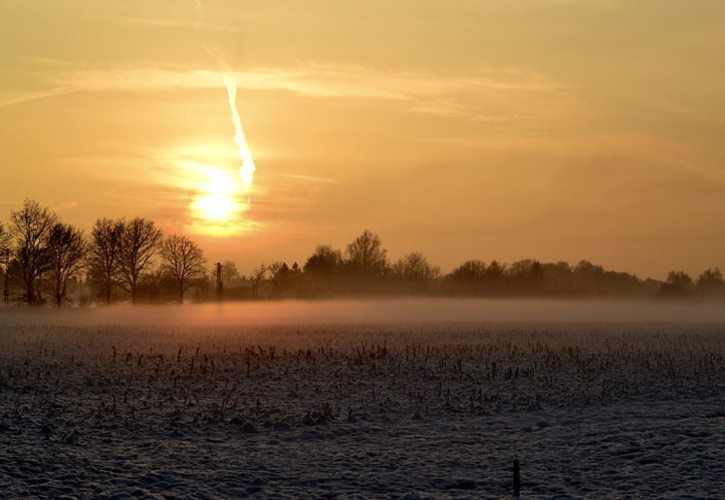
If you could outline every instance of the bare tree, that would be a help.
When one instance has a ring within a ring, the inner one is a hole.
[[[440,267],[430,265],[424,255],[419,252],[412,252],[397,261],[393,266],[392,270],[395,275],[403,279],[414,281],[423,281],[437,279],[440,275]]]
[[[706,295],[714,296],[721,295],[725,289],[725,284],[722,273],[718,267],[713,269],[708,269],[702,272],[697,279],[696,286],[697,291]]]
[[[6,251],[10,250],[11,242],[11,236],[0,221],[0,256],[4,256]]]
[[[252,283],[252,290],[253,296],[256,300],[258,298],[260,289],[269,269],[263,262],[256,268],[251,272],[250,279]]]
[[[16,257],[23,287],[25,288],[25,297],[28,304],[35,304],[42,301],[41,290],[40,286],[43,275],[52,267],[48,247],[49,236],[53,227],[56,223],[57,217],[48,209],[40,206],[38,202],[26,199],[23,206],[20,210],[11,212],[11,222],[10,231],[16,242]]]
[[[137,217],[124,224],[121,240],[119,256],[119,264],[121,279],[119,284],[126,292],[130,294],[132,303],[135,304],[137,299],[137,285],[142,272],[147,269],[158,248],[162,235],[161,231],[157,229],[153,221]]]
[[[373,233],[366,229],[362,234],[347,246],[347,258],[346,263],[352,270],[367,274],[383,274],[387,264],[387,251],[383,249],[378,235]]]
[[[84,266],[84,259],[86,251],[86,246],[82,231],[70,225],[57,223],[52,227],[48,240],[48,248],[51,267],[53,274],[54,296],[57,307],[61,306],[67,292],[68,280],[77,276]]]
[[[222,263],[222,279],[225,287],[229,287],[235,282],[241,279],[241,277],[239,273],[235,263],[231,260],[227,260]]]
[[[9,276],[8,276],[10,264],[11,242],[11,237],[9,233],[0,221],[0,266],[2,266],[3,297],[3,303],[7,306],[9,302]]]
[[[124,226],[123,220],[113,220],[104,218],[96,220],[91,236],[92,241],[89,250],[89,273],[102,284],[104,298],[107,305],[111,303],[112,291],[120,270],[120,249]]]
[[[177,282],[179,297],[179,303],[183,304],[185,292],[197,281],[203,278],[205,274],[205,260],[203,252],[199,246],[189,239],[183,236],[173,235],[165,239],[161,245],[161,254],[163,261],[162,270],[173,278]]]

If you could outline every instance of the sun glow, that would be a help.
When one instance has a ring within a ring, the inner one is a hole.
[[[250,195],[252,190],[256,168],[251,150],[248,145],[241,119],[236,105],[237,85],[233,77],[227,73],[224,78],[234,131],[233,140],[237,147],[237,152],[241,165],[237,171],[227,168],[217,167],[196,163],[186,166],[196,174],[193,188],[196,193],[193,197],[190,206],[192,217],[191,227],[195,232],[216,236],[226,236],[240,234],[250,227],[251,222],[244,220],[243,214],[251,208]],[[211,157],[208,153],[203,157]]]
[[[227,222],[233,219],[234,215],[243,211],[242,205],[231,196],[223,194],[206,194],[197,196],[193,204],[194,208],[205,220],[215,222]]]
[[[239,180],[238,174],[231,169],[195,164],[193,169],[197,193],[193,196],[190,206],[192,218],[192,228],[197,232],[217,236],[225,236],[239,234],[248,226],[243,219],[243,215],[250,207],[249,200],[244,201],[247,191]]]

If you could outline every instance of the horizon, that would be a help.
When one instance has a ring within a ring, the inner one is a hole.
[[[412,10],[404,0],[351,7],[330,2],[325,9],[253,1],[238,9],[228,0],[109,4],[78,0],[62,4],[12,0],[3,4],[0,56],[5,63],[0,80],[0,146],[5,152],[0,207],[6,214],[29,196],[58,211],[63,218],[88,230],[97,216],[153,218],[167,233],[184,232],[200,242],[211,261],[231,259],[243,270],[263,261],[302,260],[321,242],[340,248],[366,226],[378,233],[392,257],[418,250],[448,271],[469,257],[508,262],[531,258],[546,262],[589,260],[603,266],[661,280],[674,268],[694,275],[707,268],[724,267],[725,233],[718,229],[725,214],[720,166],[725,158],[718,132],[725,116],[725,105],[718,91],[724,72],[708,62],[717,57],[725,6],[708,2],[543,1],[539,2],[418,3]]]
[[[546,261],[538,259],[534,256],[525,257],[517,261],[507,261],[495,258],[480,258],[473,255],[462,259],[450,269],[440,268],[440,278],[444,278],[452,273],[463,264],[473,261],[480,261],[488,265],[495,262],[508,270],[513,263],[530,260],[546,265],[566,263],[573,269],[580,263],[585,262],[598,266],[602,265],[585,258],[568,261],[560,260]],[[240,273],[243,277],[251,274],[255,268],[264,265],[269,266],[277,262],[289,265],[297,264],[301,269],[319,246],[328,244],[328,242],[318,242],[305,256],[299,259],[282,258],[277,260],[270,259],[252,264],[246,272],[242,267]],[[610,269],[602,266],[605,272],[625,273],[633,276],[644,282],[650,280],[664,283],[667,279],[667,275],[660,277],[640,275],[627,269]],[[207,267],[212,270],[216,262],[233,262],[240,270],[239,261],[232,256],[223,256],[219,258],[209,258],[205,255]],[[678,267],[669,270],[666,274],[672,272],[684,272],[695,279],[703,272],[713,270],[720,270],[719,265],[712,268],[701,269],[694,272]],[[404,258],[414,252],[420,252],[426,258],[426,252],[419,249],[411,249],[399,255],[387,255],[388,264],[392,265],[400,259]],[[338,246],[330,245],[333,249],[338,250],[344,255],[345,247],[352,239]],[[79,228],[84,232],[84,237],[88,240],[91,230],[84,228]],[[73,222],[60,218],[61,223],[73,225]],[[382,240],[382,248],[387,250],[386,242]],[[430,265],[438,267],[436,262],[430,262]],[[363,231],[368,231],[369,227],[358,232],[357,236]],[[10,212],[22,210],[20,206]],[[159,260],[158,252],[154,259]],[[164,233],[164,237],[173,235]],[[380,236],[373,231],[373,235]],[[125,217],[118,220],[127,220]],[[4,220],[0,218],[0,224]],[[26,198],[26,200],[37,202]],[[98,220],[105,218],[101,216]],[[51,212],[56,213],[50,208]]]

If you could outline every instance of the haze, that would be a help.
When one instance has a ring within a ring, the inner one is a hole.
[[[27,196],[41,200],[70,221],[88,229],[96,218],[139,215],[155,218],[166,231],[187,231],[195,180],[186,167],[198,163],[239,167],[221,68],[204,47],[213,46],[223,55],[239,87],[237,103],[258,168],[242,235],[199,237],[211,260],[233,258],[244,273],[261,261],[304,260],[318,242],[340,247],[367,226],[378,232],[393,258],[416,248],[447,270],[470,257],[508,261],[531,257],[547,261],[589,259],[606,267],[662,278],[673,268],[693,273],[722,264],[725,251],[723,185],[725,102],[721,88],[725,75],[725,3],[702,0],[573,0],[308,2],[193,0],[128,1],[124,2],[4,0],[0,4],[0,201],[5,215]]]
[[[581,324],[585,330],[588,324],[618,324],[647,323],[650,327],[658,324],[673,323],[688,325],[725,322],[725,306],[720,303],[665,303],[654,301],[596,300],[546,300],[414,299],[403,299],[316,301],[283,301],[277,302],[209,304],[183,308],[176,306],[122,306],[93,309],[47,311],[29,310],[0,310],[0,328],[25,325],[88,326],[139,326],[152,329],[157,327],[202,328],[206,331],[219,327],[243,328],[276,325],[309,326],[313,325],[344,325],[371,326],[398,324],[440,326],[443,331],[450,330],[451,324],[480,323],[516,323],[532,325],[538,328],[557,323]]]

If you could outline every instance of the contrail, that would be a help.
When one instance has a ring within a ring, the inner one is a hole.
[[[213,46],[206,43],[202,42],[204,49],[209,56],[214,59],[224,72],[224,82],[228,96],[228,100],[235,132],[234,139],[239,151],[239,155],[242,163],[239,172],[244,193],[248,194],[251,190],[253,184],[256,168],[243,126],[236,102],[237,92],[237,84],[233,73],[230,69],[226,60],[220,52]],[[197,10],[197,14],[195,26],[196,31],[199,32],[200,22],[203,16],[203,5],[201,0],[195,0]]]
[[[230,109],[232,116],[232,120],[235,130],[234,141],[237,145],[239,150],[239,155],[242,162],[239,172],[245,192],[249,192],[252,186],[256,169],[252,154],[247,142],[245,133],[236,103],[237,87],[235,78],[227,71],[224,75],[224,80],[227,92]]]

